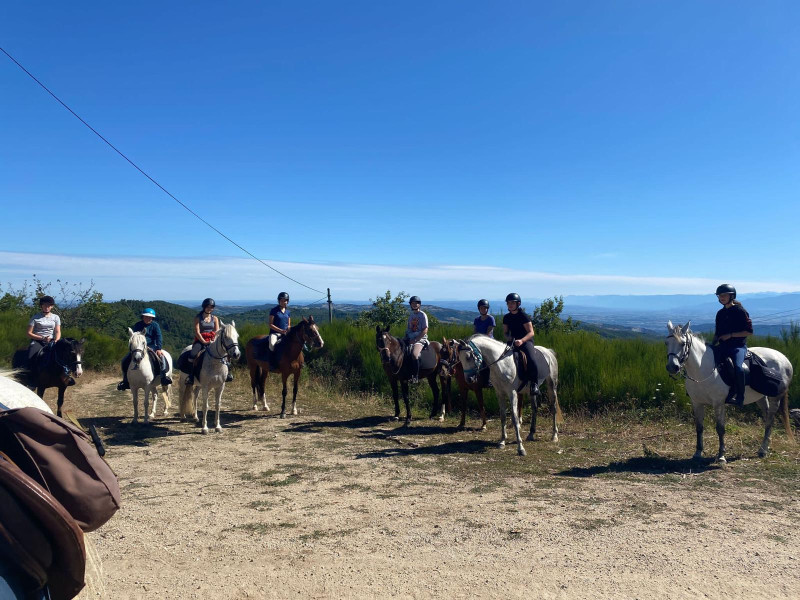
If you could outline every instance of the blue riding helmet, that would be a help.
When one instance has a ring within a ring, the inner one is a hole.
[[[155,319],[156,317],[156,311],[152,308],[145,308],[141,314],[141,316],[149,316]]]

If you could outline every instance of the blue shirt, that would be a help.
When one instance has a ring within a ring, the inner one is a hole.
[[[148,347],[154,350],[162,350],[162,333],[160,327],[157,322],[153,321],[147,326],[143,321],[139,321],[134,326],[132,331],[137,332],[144,331]]]
[[[487,318],[484,320],[478,317],[474,320],[474,329],[475,333],[482,334],[488,334],[488,328],[494,328],[496,324],[494,317],[491,315],[487,315]]]
[[[285,330],[289,327],[290,312],[288,308],[282,313],[280,306],[275,306],[269,313],[272,318],[273,316],[272,324],[280,329]],[[275,333],[274,330],[270,329],[270,333]]]

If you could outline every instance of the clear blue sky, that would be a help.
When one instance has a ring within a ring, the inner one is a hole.
[[[794,2],[585,2],[271,2],[3,3],[0,7],[0,44],[163,186],[252,252],[316,289],[331,287],[336,298],[366,298],[389,288],[438,298],[498,297],[513,289],[538,297],[559,293],[694,293],[725,279],[752,291],[800,289],[797,236],[800,181],[800,3]],[[241,252],[198,222],[98,140],[4,56],[0,55],[0,201],[4,210],[0,252],[15,259],[0,267],[0,280],[15,282],[36,272],[52,279],[94,278],[109,297],[271,297],[281,288],[310,300],[318,296],[257,265],[242,267]],[[137,283],[123,277],[139,258],[164,276]]]

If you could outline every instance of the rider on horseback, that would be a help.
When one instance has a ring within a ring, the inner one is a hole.
[[[408,300],[411,308],[411,313],[408,319],[406,332],[404,338],[406,342],[411,348],[411,356],[412,360],[411,371],[412,375],[411,379],[412,383],[418,383],[420,364],[419,358],[423,350],[429,343],[427,338],[428,328],[428,319],[426,313],[420,310],[421,304],[421,299],[417,296],[413,296]]]
[[[193,365],[198,354],[213,342],[220,327],[219,318],[212,314],[216,306],[214,298],[205,298],[202,303],[202,310],[198,313],[194,319],[194,341],[188,357],[188,362]],[[191,386],[194,382],[194,369],[193,366],[189,369],[190,372],[185,383]],[[233,381],[232,371],[229,367],[226,382]]]
[[[716,315],[716,325],[713,343],[716,347],[715,356],[717,360],[725,360],[731,357],[735,372],[735,385],[731,387],[725,402],[735,404],[739,407],[744,405],[745,382],[745,374],[742,366],[747,353],[746,338],[753,333],[752,323],[749,315],[740,302],[735,300],[736,291],[733,285],[723,284],[717,288],[716,293],[718,300],[723,306]]]
[[[494,317],[489,314],[490,305],[487,299],[480,299],[477,304],[480,316],[474,319],[474,333],[479,334],[484,334],[492,338],[494,328],[496,324]]]
[[[289,302],[289,294],[286,292],[280,292],[277,298],[279,304],[272,308],[269,314],[269,341],[268,341],[270,353],[274,352],[276,344],[289,332],[291,325],[291,314],[287,307]]]
[[[527,359],[527,378],[530,385],[530,391],[532,396],[539,394],[538,383],[538,373],[534,356],[534,329],[530,318],[521,307],[521,299],[518,293],[509,293],[506,298],[507,307],[509,311],[503,318],[504,334],[508,342],[512,342],[515,350],[523,352]]]
[[[29,346],[28,357],[28,364],[31,366],[35,358],[47,346],[58,341],[61,337],[61,324],[60,317],[52,312],[54,301],[53,297],[46,295],[39,299],[40,312],[34,315],[31,319],[26,334],[32,340]]]
[[[145,308],[141,315],[142,319],[133,326],[133,332],[143,332],[147,341],[147,345],[150,350],[154,351],[159,361],[161,372],[161,381],[162,385],[168,385],[172,384],[168,365],[162,349],[162,333],[159,324],[155,322],[156,314],[154,308]],[[130,389],[130,385],[128,381],[127,371],[131,361],[131,353],[129,352],[123,359],[121,364],[123,376],[123,380],[116,386],[119,391],[123,390]]]

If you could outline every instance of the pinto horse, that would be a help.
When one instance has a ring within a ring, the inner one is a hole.
[[[379,324],[376,328],[376,345],[381,357],[382,365],[391,385],[395,411],[394,420],[399,420],[400,414],[398,387],[398,380],[401,384],[402,394],[406,409],[406,415],[405,426],[409,425],[411,421],[411,415],[408,382],[413,375],[411,361],[404,361],[409,345],[404,341],[389,334],[389,327],[382,329]],[[435,418],[440,406],[440,399],[439,388],[436,381],[436,377],[440,377],[443,393],[449,396],[450,378],[441,356],[441,344],[435,341],[429,343],[420,356],[419,377],[427,379],[433,393],[434,400],[430,418]]]
[[[253,394],[253,410],[258,410],[258,401],[262,401],[265,412],[269,410],[265,394],[265,384],[270,371],[279,371],[282,378],[282,405],[280,418],[285,418],[286,414],[287,381],[289,376],[293,375],[292,415],[297,415],[296,399],[301,371],[304,364],[303,346],[307,344],[315,348],[323,348],[324,342],[312,316],[301,320],[298,325],[291,327],[289,333],[274,347],[279,356],[277,367],[272,365],[270,360],[264,360],[259,354],[259,347],[266,343],[267,335],[256,336],[248,341],[245,352],[250,376],[250,381]]]
[[[464,431],[467,409],[467,401],[470,390],[475,394],[478,404],[482,422],[481,430],[486,430],[487,422],[483,396],[484,382],[479,378],[472,383],[468,382],[464,374],[463,366],[459,360],[457,352],[457,345],[455,340],[448,340],[444,337],[440,355],[444,361],[450,365],[450,375],[455,378],[459,391],[461,403],[461,419],[458,429]]]
[[[58,387],[57,412],[58,417],[62,415],[62,408],[66,388],[75,384],[75,378],[82,375],[82,363],[81,359],[85,338],[78,340],[71,338],[63,338],[46,347],[34,360],[32,364],[28,364],[27,355],[28,349],[17,350],[12,359],[12,368],[27,370],[27,383],[30,387],[35,389],[39,397],[43,398],[46,389],[52,387]]]

